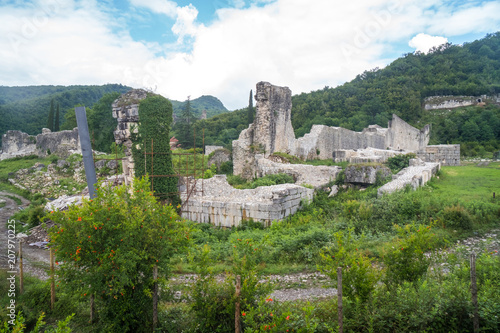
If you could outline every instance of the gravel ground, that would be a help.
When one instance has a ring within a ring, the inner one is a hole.
[[[8,254],[7,248],[8,244],[7,221],[11,215],[18,211],[18,207],[27,207],[29,205],[29,201],[20,196],[10,193],[4,192],[0,192],[0,198],[6,202],[6,205],[2,208],[0,208],[0,269],[8,269],[7,253]],[[32,275],[44,280],[48,279],[48,275],[45,271],[49,266],[50,255],[48,250],[43,250],[35,247],[31,247],[23,244],[23,269],[24,273]],[[16,202],[7,196],[14,196],[18,198],[22,201],[22,205],[18,206]],[[16,253],[18,250],[20,245],[16,244]]]

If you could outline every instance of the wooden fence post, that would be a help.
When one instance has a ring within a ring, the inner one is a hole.
[[[20,238],[19,243],[19,258],[20,276],[20,293],[23,293],[24,286],[23,269],[23,265],[22,246],[22,241]]]
[[[241,277],[239,274],[236,278],[236,287],[235,296],[236,300],[235,309],[235,333],[241,333],[240,320],[240,310],[241,312],[240,305],[241,284]]]
[[[338,278],[337,285],[338,305],[338,315],[339,333],[343,333],[343,314],[342,293],[342,268],[338,266],[337,271],[337,280]]]
[[[154,264],[153,271],[153,277],[154,281],[153,292],[153,332],[154,332],[157,326],[158,320],[158,281],[157,283],[158,275],[158,266]]]
[[[470,268],[471,280],[471,284],[472,302],[474,309],[473,323],[474,329],[474,333],[478,333],[479,331],[479,320],[478,305],[477,292],[476,269],[476,256],[475,252],[472,252],[471,255]]]
[[[54,261],[53,248],[50,248],[50,269],[51,289],[51,310],[55,309],[54,308],[55,300],[55,290],[54,271]]]

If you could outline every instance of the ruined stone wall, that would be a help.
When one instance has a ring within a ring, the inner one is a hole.
[[[74,128],[73,130],[67,130],[56,132],[52,132],[48,129],[43,129],[41,134],[37,135],[36,138],[37,153],[39,157],[44,157],[49,154],[55,154],[63,158],[67,157],[74,153],[78,153],[81,154],[81,150],[79,137],[78,132],[78,128]]]
[[[402,190],[407,186],[411,186],[414,190],[419,187],[424,185],[439,171],[440,167],[439,163],[424,162],[418,158],[410,160],[410,166],[402,170],[397,174],[393,176],[393,180],[379,188],[377,192],[379,196],[392,193],[396,191]]]
[[[223,149],[225,147],[221,146],[211,145],[206,145],[205,148],[205,155],[207,156],[211,154],[213,152],[219,149]]]
[[[300,208],[303,201],[309,201],[313,199],[313,190],[292,184],[288,184],[260,187],[255,189],[239,190],[228,184],[225,175],[218,175],[195,184],[197,188],[193,193],[183,208],[181,217],[202,223],[210,223],[217,226],[230,227],[240,225],[242,220],[251,218],[266,225],[270,225],[273,220],[281,220],[294,213]],[[180,197],[185,203],[185,191]]]
[[[438,162],[444,166],[460,166],[460,144],[454,145],[437,145],[427,146],[424,151],[417,152],[417,157],[427,162]]]
[[[44,128],[41,135],[33,136],[29,135],[20,131],[9,131],[2,136],[2,153],[0,156],[0,160],[21,156],[26,156],[34,154],[38,155],[40,157],[44,157],[49,154],[55,154],[63,158],[65,158],[74,153],[81,153],[78,131],[78,129],[68,130],[56,132],[52,132],[48,129]]]
[[[2,137],[2,154],[0,155],[0,159],[4,159],[19,156],[25,156],[35,154],[36,146],[36,137],[20,131],[14,130],[8,130]]]
[[[293,150],[295,137],[291,121],[291,110],[292,106],[291,99],[291,90],[287,87],[281,87],[275,86],[267,82],[258,82],[256,88],[256,92],[255,96],[256,102],[256,113],[254,121],[254,127],[253,144],[261,149],[266,157],[276,151],[289,153]]]
[[[293,177],[296,185],[309,185],[315,188],[319,188],[326,185],[330,182],[335,180],[338,174],[343,168],[336,166],[316,166],[301,164],[287,164],[274,162],[267,158],[257,155],[256,158],[256,162],[257,176],[260,177],[273,174],[287,174]]]
[[[393,114],[393,118],[389,121],[385,144],[387,148],[398,150],[419,151],[425,149],[430,139],[430,125],[426,125],[422,130],[419,130],[405,122],[405,121]]]
[[[135,175],[135,168],[131,150],[132,144],[131,137],[131,133],[138,124],[139,122],[139,102],[147,97],[147,91],[140,89],[134,89],[122,95],[112,103],[112,116],[117,119],[118,123],[117,128],[114,132],[114,136],[116,144],[123,144],[124,146],[125,157],[122,161],[124,175],[126,184],[131,184]]]
[[[450,95],[446,96],[432,96],[425,98],[424,102],[424,106],[425,110],[450,109],[460,107],[464,107],[474,105],[483,105],[482,103],[488,102],[493,103],[500,103],[500,94],[499,94],[488,96],[489,95],[474,96],[454,96]]]
[[[304,160],[311,159],[327,159],[332,158],[333,152],[342,149],[360,149],[370,147],[381,149],[385,149],[385,132],[377,130],[373,131],[364,130],[363,132],[357,132],[339,127],[330,127],[323,125],[313,125],[311,131],[303,137],[296,140],[295,143],[294,155]]]

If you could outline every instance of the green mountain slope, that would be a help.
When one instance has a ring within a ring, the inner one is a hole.
[[[308,94],[304,93],[293,97],[292,122],[297,136],[302,136],[309,131],[313,124],[324,124],[332,126],[341,126],[349,129],[360,130],[370,124],[385,126],[392,113],[417,126],[424,113],[422,105],[424,97],[438,95],[464,95],[475,96],[485,94],[500,94],[500,31],[479,40],[459,46],[449,44],[436,49],[427,54],[417,53],[408,54],[396,60],[385,68],[367,71],[357,76],[354,80],[336,88],[325,88]]]
[[[40,133],[42,128],[46,126],[51,100],[54,99],[55,103],[59,103],[61,112],[60,117],[61,124],[64,120],[64,116],[67,110],[79,104],[90,107],[100,99],[103,95],[113,92],[124,93],[132,88],[117,84],[107,84],[100,86],[52,86],[0,87],[0,117],[2,120],[0,123],[0,135],[4,134],[7,130],[19,130],[34,135]]]
[[[207,118],[209,118],[222,113],[228,112],[227,108],[223,104],[219,99],[213,96],[208,95],[204,95],[191,101],[191,108],[193,115],[199,119],[205,109],[207,112]],[[175,101],[177,100],[171,100],[173,108],[173,112],[175,116],[180,116],[184,107],[185,102]]]

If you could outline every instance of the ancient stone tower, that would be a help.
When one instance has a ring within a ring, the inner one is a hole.
[[[245,178],[249,179],[255,177],[255,154],[261,154],[266,157],[277,151],[291,153],[294,148],[295,137],[291,121],[291,90],[287,87],[281,87],[275,86],[267,82],[259,82],[256,86],[256,115],[253,123],[246,129],[241,132],[238,140],[233,141],[233,154],[234,174],[240,175]]]
[[[114,135],[116,144],[123,144],[125,148],[125,158],[123,161],[123,173],[125,177],[125,184],[131,184],[135,175],[134,164],[131,148],[132,146],[131,133],[137,125],[139,121],[139,102],[147,97],[147,91],[140,89],[134,89],[120,96],[112,105],[113,117],[117,119],[118,123],[117,128],[114,132]]]

